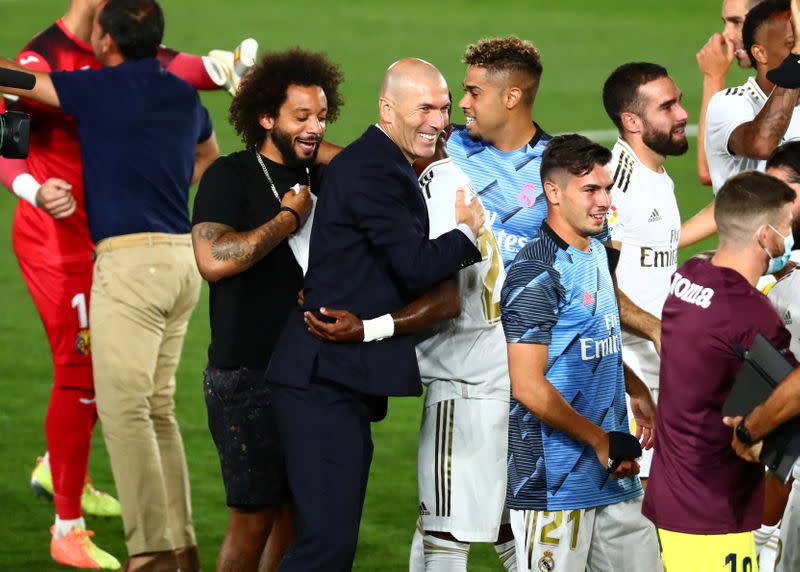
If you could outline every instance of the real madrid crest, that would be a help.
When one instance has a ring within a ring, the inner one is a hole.
[[[539,559],[538,564],[538,569],[542,572],[552,572],[555,568],[555,563],[552,551],[546,550],[548,551],[544,551],[542,558]]]
[[[87,355],[91,352],[90,339],[90,333],[88,329],[81,329],[78,333],[75,344],[75,348],[76,352],[82,355]]]

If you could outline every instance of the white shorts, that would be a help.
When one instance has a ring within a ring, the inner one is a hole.
[[[461,542],[496,542],[501,522],[508,522],[508,514],[505,507],[507,449],[509,405],[507,401],[490,399],[458,399],[445,400],[425,406],[419,435],[418,466],[417,470],[420,517],[425,531],[448,532]]]
[[[511,523],[515,540],[517,567],[518,572],[663,572],[656,529],[652,522],[641,514],[642,496],[631,500],[592,509],[581,509],[558,511],[541,511],[511,510]]]
[[[652,342],[628,334],[623,341],[623,361],[650,389],[654,399],[657,403],[658,396],[660,363],[660,359]],[[640,471],[639,478],[648,478],[654,449],[643,451],[642,457],[639,461]],[[627,394],[626,399],[628,410],[628,416],[631,423],[631,430],[635,432],[635,425]]]

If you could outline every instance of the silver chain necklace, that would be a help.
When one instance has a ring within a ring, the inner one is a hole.
[[[257,150],[255,153],[258,161],[262,169],[264,174],[268,181],[272,192],[279,204],[281,203],[281,199],[278,193],[274,183],[269,173],[260,153]],[[307,177],[308,189],[311,193],[311,181],[309,168],[305,167]]]

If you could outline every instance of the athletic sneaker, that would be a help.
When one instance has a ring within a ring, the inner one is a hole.
[[[94,536],[94,532],[75,525],[66,536],[59,538],[54,537],[54,525],[50,530],[52,537],[50,550],[51,556],[56,562],[64,565],[87,569],[98,569],[117,570],[121,568],[120,562],[112,556],[99,548],[92,542],[90,537]]]
[[[233,52],[222,50],[212,50],[204,60],[209,76],[219,85],[228,91],[231,95],[235,95],[242,78],[256,62],[258,43],[255,39],[247,38],[238,45]]]
[[[81,499],[81,508],[83,513],[88,515],[106,517],[113,517],[122,515],[119,501],[107,493],[97,490],[93,485],[91,479],[87,476]],[[49,466],[43,462],[43,457],[39,457],[32,472],[30,484],[35,494],[52,500],[54,490]]]

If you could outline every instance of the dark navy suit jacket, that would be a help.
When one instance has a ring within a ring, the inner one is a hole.
[[[343,150],[326,169],[316,209],[311,236],[309,266],[304,285],[305,309],[314,310],[324,307],[348,310],[362,319],[370,319],[400,309],[439,282],[481,259],[479,251],[461,231],[454,230],[430,241],[427,210],[415,172],[396,144],[376,126],[370,126],[362,136]],[[300,308],[291,313],[271,358],[266,378],[272,383],[304,388],[315,376],[374,396],[408,396],[422,393],[413,337],[400,335],[377,342],[340,344],[319,340],[308,333]]]

